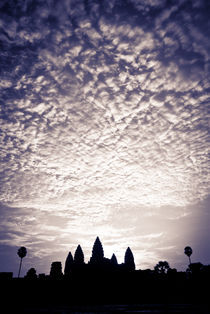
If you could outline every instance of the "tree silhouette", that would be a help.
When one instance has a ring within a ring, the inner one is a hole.
[[[199,262],[195,263],[191,263],[189,266],[188,271],[189,271],[194,275],[199,275],[200,271],[201,272],[203,268],[203,264]]]
[[[27,249],[24,247],[20,247],[17,252],[17,253],[20,258],[20,262],[18,274],[18,279],[20,276],[21,269],[22,263],[22,259],[26,256],[27,252]]]
[[[35,280],[33,279],[37,279],[37,276],[35,268],[30,268],[27,273],[25,277],[25,278]]]
[[[186,246],[184,250],[184,253],[188,256],[189,260],[189,264],[191,264],[191,260],[190,256],[191,256],[193,252],[191,247],[190,246]]]
[[[158,263],[154,268],[154,269],[157,273],[164,274],[167,272],[170,267],[169,266],[168,262],[166,261],[159,261]]]
[[[80,264],[78,265],[84,264],[84,255],[82,249],[80,245],[78,245],[74,255],[74,263],[76,264]]]
[[[70,273],[72,268],[73,262],[73,257],[71,253],[70,251],[66,259],[65,264],[64,272],[65,276],[68,276]]]
[[[93,263],[99,263],[99,264],[103,262],[104,257],[104,253],[102,245],[100,240],[99,237],[97,237],[94,243],[92,251],[92,256],[90,262]]]
[[[133,254],[130,248],[131,247],[128,247],[125,253],[124,261],[126,268],[130,269],[131,270],[135,270],[135,266]]]

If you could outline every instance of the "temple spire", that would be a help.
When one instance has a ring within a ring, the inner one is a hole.
[[[125,253],[124,263],[127,269],[131,270],[135,270],[135,266],[133,254],[130,248],[131,247],[128,247]]]
[[[103,247],[100,240],[98,236],[97,237],[94,243],[92,251],[92,256],[90,262],[93,263],[97,263],[97,264],[102,262],[104,258],[104,254]]]
[[[118,265],[117,259],[114,253],[111,258],[111,264],[116,265]]]
[[[65,276],[68,276],[69,275],[72,268],[73,262],[73,257],[71,252],[70,251],[66,259],[65,264],[64,272]]]
[[[84,254],[80,245],[78,245],[74,255],[74,263],[78,265],[80,264],[84,264]]]

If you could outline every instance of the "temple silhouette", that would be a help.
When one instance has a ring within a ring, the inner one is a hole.
[[[88,261],[86,263],[81,245],[78,245],[74,253],[69,252],[66,258],[63,271],[61,261],[52,261],[49,275],[42,274],[36,275],[36,268],[30,268],[24,277],[13,277],[13,273],[0,273],[0,284],[2,288],[1,297],[5,301],[7,309],[12,308],[8,313],[66,313],[87,313],[94,313],[91,307],[94,306],[97,313],[117,312],[121,311],[122,303],[127,308],[126,313],[134,313],[140,309],[144,310],[144,304],[148,304],[145,311],[149,311],[148,307],[155,305],[155,309],[157,309],[157,304],[164,304],[163,308],[158,308],[158,313],[170,313],[166,307],[172,305],[172,313],[210,313],[209,308],[202,306],[209,303],[209,296],[208,287],[210,280],[210,265],[204,265],[199,262],[192,263],[190,258],[192,251],[191,247],[186,247],[184,252],[189,259],[189,264],[186,271],[178,271],[174,268],[170,268],[168,261],[159,261],[153,269],[136,269],[133,254],[129,247],[126,249],[123,262],[119,264],[114,252],[110,258],[105,258],[103,247],[98,236],[93,244],[92,253]],[[26,248],[22,247],[18,251],[21,266],[22,260],[27,254]],[[54,308],[60,308],[60,311],[54,311]],[[116,311],[115,310],[120,304],[120,309]],[[41,312],[45,308],[47,312]],[[186,304],[190,305],[185,309]],[[200,310],[197,312],[198,305]],[[69,311],[65,312],[68,307]],[[8,303],[8,299],[12,301]]]
[[[135,270],[135,266],[134,257],[130,247],[126,248],[124,259],[124,263],[118,264],[118,262],[115,254],[113,253],[110,259],[105,257],[104,256],[104,252],[102,244],[98,236],[97,236],[92,249],[92,255],[87,263],[85,263],[84,258],[84,254],[82,249],[80,245],[78,245],[73,256],[71,252],[69,252],[65,262],[64,275],[66,278],[70,277],[73,273],[96,272],[105,272],[126,271],[131,271]],[[51,266],[50,275],[51,278],[58,279],[63,276],[62,271],[62,266],[61,262],[52,262]]]

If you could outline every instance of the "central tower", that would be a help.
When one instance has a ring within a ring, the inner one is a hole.
[[[99,264],[103,263],[104,258],[104,254],[103,247],[99,238],[100,237],[97,237],[94,243],[92,251],[92,255],[90,259],[90,263],[93,264]]]

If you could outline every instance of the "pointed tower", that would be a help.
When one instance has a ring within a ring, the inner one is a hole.
[[[65,276],[69,276],[72,268],[73,262],[73,257],[70,251],[66,259],[65,263],[64,274]]]
[[[114,265],[118,265],[117,259],[114,253],[111,258],[111,264]]]
[[[99,264],[103,263],[104,255],[104,253],[102,245],[100,240],[99,237],[97,237],[94,243],[92,251],[92,256],[90,260],[90,263]]]
[[[79,265],[84,264],[84,254],[80,245],[78,245],[74,255],[74,264],[75,264]]]
[[[128,247],[125,253],[124,263],[126,268],[129,270],[135,270],[135,266],[133,254],[130,248],[131,247]]]

